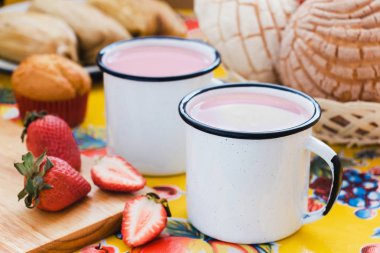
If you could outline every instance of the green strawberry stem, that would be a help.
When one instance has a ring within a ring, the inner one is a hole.
[[[156,193],[152,192],[148,193],[147,192],[146,197],[150,200],[157,202],[155,203],[160,203],[164,208],[167,214],[167,217],[171,217],[171,213],[168,202],[165,198],[161,199],[160,198]]]
[[[38,112],[34,111],[30,112],[27,112],[23,122],[24,128],[21,137],[22,142],[24,142],[25,135],[27,134],[27,129],[32,122],[38,119],[42,118],[47,115],[47,112],[43,111]]]
[[[32,154],[29,152],[22,156],[22,163],[15,163],[14,166],[20,174],[24,176],[26,179],[24,188],[19,192],[18,197],[19,201],[25,197],[24,201],[27,208],[33,208],[38,205],[39,201],[39,195],[41,191],[54,188],[52,186],[44,182],[44,177],[47,171],[54,166],[47,156],[46,158],[46,152],[42,153],[36,160]],[[45,159],[45,164],[41,170],[40,166]]]

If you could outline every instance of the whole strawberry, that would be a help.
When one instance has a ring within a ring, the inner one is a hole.
[[[86,196],[91,191],[91,185],[74,169],[66,162],[59,158],[48,156],[44,153],[36,159],[33,156],[29,151],[28,153],[22,156],[23,163],[14,163],[15,168],[25,177],[25,187],[18,195],[19,200],[24,199],[26,207],[31,208],[37,207],[37,208],[48,211],[59,211],[71,205]]]
[[[36,112],[31,112],[26,115],[24,122],[24,130],[21,137],[23,142],[26,134],[26,145],[28,150],[35,156],[40,156],[43,152],[47,152],[47,155],[60,158],[67,162],[74,168],[79,171],[81,166],[80,152],[70,128],[66,122],[57,116],[49,115],[43,112],[38,113]]]

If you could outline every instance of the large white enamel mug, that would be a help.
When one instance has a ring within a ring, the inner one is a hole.
[[[337,197],[342,179],[342,172],[338,156],[330,147],[312,136],[312,126],[317,123],[321,115],[320,107],[314,99],[307,95],[296,90],[282,86],[267,84],[247,83],[245,84],[231,84],[211,87],[192,92],[183,99],[179,106],[179,111],[182,118],[187,124],[187,208],[189,218],[193,225],[202,232],[214,238],[228,242],[248,244],[271,242],[287,237],[295,232],[305,223],[317,220],[328,213]],[[276,131],[260,132],[238,132],[210,126],[193,118],[191,114],[192,108],[205,98],[211,97],[215,94],[230,94],[236,92],[254,92],[284,98],[301,106],[309,113],[310,117],[302,124],[289,128]],[[308,213],[307,206],[309,184],[310,150],[323,158],[331,168],[333,182],[327,205],[315,212]]]
[[[202,87],[212,82],[213,71],[221,62],[219,54],[213,47],[201,41],[169,37],[144,37],[115,43],[101,50],[98,56],[98,65],[104,73],[104,82],[106,105],[107,133],[109,152],[118,154],[125,158],[144,174],[149,175],[171,175],[185,172],[185,127],[177,112],[178,104],[182,97],[191,91]],[[117,72],[108,67],[104,62],[108,55],[124,48],[144,45],[151,46],[169,46],[186,48],[202,54],[210,60],[210,65],[196,72],[177,76],[154,77],[144,76],[135,76]]]

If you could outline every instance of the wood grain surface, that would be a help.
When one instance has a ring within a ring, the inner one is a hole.
[[[55,213],[51,213],[35,209],[27,209],[24,205],[23,201],[17,202],[17,193],[23,188],[23,179],[13,166],[13,163],[21,161],[21,155],[26,153],[26,148],[21,142],[20,135],[22,130],[20,126],[0,119],[0,253],[13,252],[37,252],[41,253],[46,252],[70,252],[89,244],[99,239],[111,234],[119,229],[121,221],[121,214],[126,200],[133,196],[128,194],[119,194],[104,192],[97,188],[92,182],[90,175],[90,168],[94,162],[92,159],[82,156],[82,175],[91,183],[92,189],[89,195],[82,201],[60,212]],[[145,189],[135,194],[141,194],[148,190]]]

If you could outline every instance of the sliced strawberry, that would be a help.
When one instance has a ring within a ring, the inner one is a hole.
[[[127,202],[123,213],[122,230],[121,229],[124,243],[132,247],[140,246],[150,241],[159,235],[166,226],[167,218],[171,216],[166,199],[160,199],[158,195],[154,193],[149,193],[145,196],[139,196]]]
[[[138,171],[130,164],[126,160],[121,157],[117,156],[104,156],[91,170],[91,176],[93,181],[95,185],[104,190],[120,192],[129,192],[136,191],[141,189],[146,185],[146,181]]]

